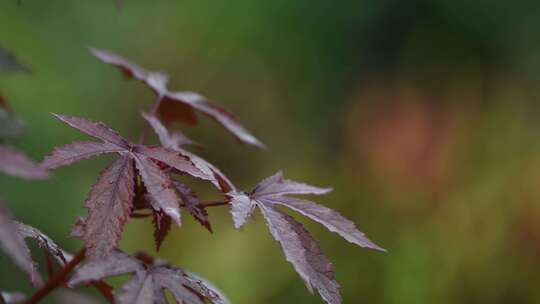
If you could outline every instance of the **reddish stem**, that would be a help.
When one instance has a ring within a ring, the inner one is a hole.
[[[201,205],[206,208],[207,207],[216,207],[220,206],[229,205],[230,202],[228,201],[220,201],[216,202],[211,202],[203,204]]]
[[[43,250],[47,266],[47,271],[49,279],[50,278],[54,275],[54,265],[53,263],[51,254],[46,250],[45,249]]]
[[[83,248],[74,256],[72,260],[65,265],[62,269],[53,276],[49,278],[46,284],[42,287],[30,298],[24,304],[36,304],[51,292],[59,286],[62,285],[67,277],[75,267],[83,261],[85,257],[86,250],[87,249]]]
[[[219,201],[215,202],[201,203],[200,204],[199,206],[204,208],[209,207],[217,207],[227,205],[229,205],[229,201]],[[187,204],[183,203],[178,204],[182,207],[186,207],[186,205]],[[137,216],[140,217],[146,217],[146,215],[142,216]]]
[[[140,213],[132,213],[130,216],[133,218],[146,218],[152,216],[152,214]]]
[[[113,288],[108,284],[102,281],[96,281],[92,282],[92,284],[102,295],[109,303],[114,304],[115,302],[114,296],[113,293]]]

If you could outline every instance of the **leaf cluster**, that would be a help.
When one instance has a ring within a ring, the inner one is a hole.
[[[209,231],[213,231],[208,211],[210,207],[229,206],[234,228],[241,229],[258,209],[265,220],[271,235],[280,244],[284,254],[311,292],[316,291],[327,304],[340,304],[342,300],[331,263],[323,254],[318,243],[302,225],[282,209],[286,208],[317,222],[355,245],[384,252],[384,249],[372,242],[350,221],[336,211],[296,195],[323,195],[333,190],[285,179],[281,171],[261,181],[249,192],[242,191],[217,167],[187,148],[198,144],[179,131],[170,131],[170,124],[177,121],[197,123],[197,113],[211,117],[240,142],[260,148],[266,147],[241,124],[234,115],[197,93],[186,91],[172,91],[167,88],[168,76],[162,72],[147,70],[121,56],[105,50],[90,48],[90,52],[101,61],[116,67],[129,79],[136,79],[154,92],[156,99],[149,112],[141,112],[141,118],[148,124],[137,142],[130,141],[103,123],[80,117],[53,114],[58,120],[97,140],[79,141],[57,147],[37,166],[20,153],[9,147],[0,145],[0,170],[12,175],[30,179],[47,178],[49,170],[71,165],[79,161],[107,154],[117,155],[116,159],[100,173],[85,200],[86,216],[76,219],[70,235],[84,240],[84,248],[74,256],[61,249],[49,238],[38,230],[14,220],[5,209],[0,209],[0,245],[19,267],[26,272],[35,286],[43,286],[43,281],[23,239],[33,238],[60,267],[61,271],[55,272],[53,262],[48,260],[49,280],[27,303],[35,303],[50,291],[64,284],[71,288],[81,283],[97,288],[110,303],[168,304],[164,291],[168,291],[177,303],[196,304],[210,303],[217,304],[229,303],[222,293],[205,280],[196,275],[142,253],[131,256],[120,250],[119,243],[125,224],[132,219],[152,217],[156,249],[160,248],[173,225],[181,227],[184,210]],[[181,175],[206,182],[222,194],[222,202],[203,203],[187,181],[178,179]],[[120,289],[114,290],[106,282],[109,277],[126,274],[131,276]],[[16,129],[16,122],[5,107],[0,112],[0,125],[10,126],[4,130]],[[152,129],[159,141],[159,145],[145,145],[147,129]],[[14,303],[20,299],[17,294],[1,293],[0,302]]]

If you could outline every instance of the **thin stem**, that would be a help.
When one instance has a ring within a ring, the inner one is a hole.
[[[73,259],[64,266],[61,270],[51,277],[49,279],[46,284],[42,287],[30,298],[24,304],[36,304],[51,292],[59,286],[62,285],[67,277],[75,267],[83,261],[85,257],[86,249],[82,248],[73,258]]]
[[[47,270],[48,276],[49,278],[53,276],[54,274],[54,267],[51,255],[48,251],[44,249],[43,251],[45,258],[47,266]]]
[[[203,207],[217,207],[227,205],[229,205],[230,202],[228,201],[219,201],[217,202],[211,202],[202,204]]]
[[[114,296],[113,293],[113,288],[109,285],[103,281],[96,281],[92,282],[92,284],[102,295],[109,303],[114,304],[115,302]]]
[[[153,214],[141,213],[135,213],[135,212],[131,214],[130,217],[135,218],[146,218],[151,216]]]
[[[158,95],[155,100],[150,112],[151,115],[156,115],[157,112],[161,103],[163,97],[160,95]],[[149,130],[149,126],[147,122],[145,122],[138,141],[139,144],[143,144],[147,134]]]
[[[205,208],[208,207],[217,207],[227,205],[231,202],[227,201],[216,201],[218,202],[201,203],[198,205]],[[138,215],[134,217],[146,217],[151,215],[141,214],[136,214]],[[182,207],[186,207],[187,205],[184,203],[183,203],[178,204]]]

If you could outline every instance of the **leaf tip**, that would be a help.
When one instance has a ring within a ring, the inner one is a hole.
[[[268,147],[263,143],[259,140],[255,138],[252,144],[252,145],[261,150],[265,150],[264,151],[268,150]]]
[[[180,214],[176,208],[172,208],[168,207],[170,208],[165,208],[163,211],[172,218],[175,223],[176,223],[178,227],[181,227],[182,225],[181,221]]]
[[[52,115],[57,119],[61,121],[65,121],[65,120],[67,116],[65,115],[52,112],[51,111],[51,115]]]
[[[333,191],[334,189],[332,187],[328,187],[326,188],[320,188],[320,194],[327,194]]]
[[[388,250],[374,243],[369,244],[372,245],[367,247],[369,248],[380,252],[387,253],[388,251]]]
[[[105,51],[98,48],[92,46],[88,46],[87,48],[90,53],[94,56],[100,59],[105,53]]]
[[[50,179],[53,175],[49,172],[47,168],[41,166],[41,164],[38,164],[37,168],[41,169],[40,170],[35,172],[35,173],[31,179],[38,180],[46,180]]]

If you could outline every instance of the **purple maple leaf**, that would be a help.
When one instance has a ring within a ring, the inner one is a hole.
[[[321,195],[329,192],[333,189],[317,187],[284,179],[281,171],[260,182],[251,192],[247,193],[236,190],[230,191],[227,195],[230,200],[233,223],[237,229],[242,227],[250,217],[256,207],[260,209],[266,221],[271,234],[280,244],[288,261],[292,263],[295,269],[302,278],[311,292],[314,287],[325,301],[330,304],[341,304],[341,297],[339,293],[339,285],[335,280],[331,264],[322,253],[318,244],[304,227],[288,215],[277,209],[279,205],[287,207],[322,224],[328,229],[338,234],[350,242],[359,246],[382,251],[386,251],[372,242],[361,232],[356,228],[355,224],[330,208],[302,199],[286,196],[293,194],[304,194]]]
[[[191,92],[172,92],[167,89],[168,76],[162,72],[149,71],[112,52],[95,48],[90,48],[90,52],[100,60],[105,63],[113,65],[117,67],[123,72],[126,77],[136,79],[142,82],[152,89],[161,100],[179,103],[185,106],[191,117],[195,117],[193,111],[197,111],[215,120],[242,142],[261,148],[266,146],[262,143],[241,125],[233,114],[218,106],[209,102],[207,98],[197,93]]]
[[[206,300],[214,304],[228,304],[229,302],[218,290],[204,280],[195,275],[176,267],[171,266],[159,260],[150,260],[145,256],[144,261],[130,256],[116,249],[104,259],[91,261],[79,267],[67,284],[72,287],[81,283],[101,280],[108,277],[132,273],[132,278],[125,283],[115,295],[116,302],[120,304],[137,303],[141,304],[168,303],[165,297],[164,290],[168,290],[176,301],[180,303],[202,303]]]
[[[52,169],[68,165],[80,160],[104,154],[113,153],[117,154],[121,157],[102,172],[88,195],[84,206],[89,210],[88,216],[76,225],[72,234],[81,237],[86,243],[88,257],[92,258],[103,257],[109,253],[117,246],[123,227],[129,218],[133,207],[135,174],[138,173],[153,202],[152,207],[163,212],[170,217],[180,226],[181,222],[178,198],[170,179],[160,166],[162,164],[170,167],[180,172],[205,180],[215,179],[198,169],[189,158],[169,149],[161,147],[149,147],[131,144],[116,132],[103,124],[94,122],[82,118],[54,115],[61,121],[91,136],[99,139],[104,142],[77,142],[56,148],[41,164],[43,168]]]
[[[188,157],[198,169],[206,174],[206,176],[211,176],[212,178],[210,181],[219,189],[224,192],[228,192],[236,188],[232,183],[218,168],[202,158],[182,148],[185,144],[178,141],[178,137],[170,133],[157,117],[149,114],[143,113],[143,117],[149,124],[157,135],[162,145],[165,147],[175,151],[181,155]]]
[[[41,248],[54,256],[57,260],[59,264],[63,266],[72,256],[60,248],[54,241],[37,229],[14,220],[4,206],[0,203],[0,246],[14,261],[21,269],[28,273],[33,284],[37,286],[42,285],[42,280],[38,272],[30,254],[30,250],[24,240],[29,238],[35,240]]]

